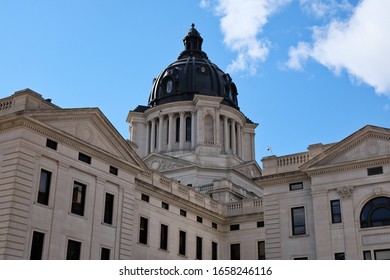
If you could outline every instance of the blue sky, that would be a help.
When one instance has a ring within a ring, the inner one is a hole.
[[[316,143],[329,143],[341,140],[367,124],[390,127],[390,21],[386,13],[390,8],[390,0],[238,0],[144,0],[140,1],[108,0],[83,1],[69,0],[0,0],[0,99],[20,89],[30,88],[64,108],[77,107],[99,107],[125,139],[129,137],[126,119],[128,112],[138,105],[146,105],[153,80],[167,65],[176,60],[183,47],[182,40],[193,22],[204,39],[203,49],[214,63],[231,75],[238,88],[239,106],[244,114],[259,125],[256,131],[256,157],[260,164],[261,157],[272,155],[268,148],[277,156],[305,151],[308,145]]]

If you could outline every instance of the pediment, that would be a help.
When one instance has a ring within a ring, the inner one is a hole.
[[[246,163],[238,166],[234,169],[249,178],[251,178],[251,179],[260,177],[262,174],[261,169],[256,162],[249,162],[251,163]]]
[[[390,156],[390,130],[383,128],[371,126],[366,126],[343,140],[335,144],[308,162],[301,166],[301,170],[340,165],[378,159]]]
[[[141,159],[137,156],[135,152],[121,135],[117,131],[101,112],[99,109],[60,109],[58,110],[49,110],[31,114],[31,117],[40,121],[55,130],[60,131],[77,139],[87,143],[91,147],[101,150],[137,166],[144,166]]]
[[[147,165],[149,169],[157,171],[163,173],[167,171],[169,171],[179,169],[185,167],[192,166],[194,165],[190,162],[183,160],[164,155],[152,153],[144,159],[145,164]]]

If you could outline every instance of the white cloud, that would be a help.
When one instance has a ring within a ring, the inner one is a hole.
[[[338,20],[333,20],[327,26],[313,28],[313,42],[309,43],[301,42],[295,47],[290,48],[289,54],[290,56],[286,65],[293,69],[302,69],[302,64],[310,57],[335,72],[337,74],[344,70],[354,79],[372,86],[378,94],[384,94],[390,96],[390,18],[387,13],[390,9],[390,1],[363,0],[358,5],[349,19],[344,21]]]
[[[301,6],[304,12],[308,14],[313,15],[317,18],[330,17],[334,16],[339,13],[352,10],[353,6],[349,2],[348,0],[299,0]]]
[[[269,52],[270,43],[266,38],[258,38],[271,15],[293,0],[218,0],[213,2],[209,0],[200,0],[200,7],[212,7],[217,16],[221,17],[220,21],[221,27],[224,37],[224,42],[232,51],[237,52],[237,57],[228,67],[228,71],[235,72],[248,72],[252,75],[256,73],[260,63],[264,61],[267,57]]]

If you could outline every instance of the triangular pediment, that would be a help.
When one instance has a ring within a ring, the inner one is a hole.
[[[322,167],[333,166],[379,159],[386,157],[390,157],[390,131],[389,129],[372,126],[365,126],[360,130],[341,141],[335,144],[308,162],[301,166],[301,170],[313,169]]]
[[[193,166],[193,163],[183,160],[165,155],[154,153],[147,156],[147,157],[143,159],[146,165],[152,170],[154,170],[163,173],[169,171],[178,169],[190,166]]]
[[[129,144],[118,132],[106,118],[100,110],[96,108],[89,108],[85,109],[69,109],[47,110],[29,114],[33,119],[38,120],[48,126],[57,131],[59,131],[88,144],[90,147],[105,151],[109,154],[126,161],[133,165],[143,167],[144,169],[145,166],[141,159],[137,156],[135,152]]]
[[[251,179],[260,177],[262,174],[261,168],[259,166],[254,160],[253,162],[245,163],[236,167],[235,166],[235,170],[239,172],[249,178],[251,178]]]

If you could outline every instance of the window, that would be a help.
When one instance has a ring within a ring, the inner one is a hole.
[[[106,192],[105,202],[104,219],[104,223],[109,224],[111,225],[113,221],[113,217],[114,201],[114,195],[107,193]]]
[[[168,203],[162,202],[162,208],[168,210],[169,210],[169,204]]]
[[[212,222],[212,228],[217,229],[218,229],[218,224],[214,222]]]
[[[185,256],[186,254],[186,232],[180,230],[179,233],[179,254]]]
[[[147,245],[148,237],[148,219],[143,217],[140,217],[140,221],[139,238],[139,243]]]
[[[233,260],[240,260],[240,244],[230,244],[230,259]]]
[[[191,117],[187,117],[186,120],[186,130],[185,141],[190,142],[191,140]]]
[[[110,173],[117,176],[118,174],[118,168],[114,167],[115,166],[110,166],[109,169],[109,173]]]
[[[218,258],[218,244],[216,242],[212,242],[212,260],[217,260]]]
[[[180,215],[184,217],[188,216],[187,215],[187,212],[185,210],[181,209],[180,210]]]
[[[295,183],[291,183],[289,186],[290,191],[298,190],[303,189],[303,184],[302,182],[299,182]]]
[[[257,242],[258,260],[263,260],[267,259],[265,257],[265,241],[259,241]]]
[[[383,197],[377,197],[372,199],[366,203],[362,209],[360,216],[360,220],[361,228],[377,227],[382,226],[390,226],[390,198],[381,196]]]
[[[308,257],[297,257],[292,260],[308,260]]]
[[[345,253],[343,252],[339,252],[341,253],[335,253],[335,260],[345,260]]]
[[[168,248],[168,226],[163,224],[161,224],[160,237],[160,249],[163,250],[167,250]]]
[[[86,190],[86,185],[83,184],[75,181],[73,187],[72,200],[72,204],[71,213],[76,214],[82,216],[84,215],[85,202]]]
[[[177,143],[178,142],[180,141],[180,118],[177,118],[176,121],[176,132],[175,137],[176,135],[175,139]]]
[[[390,249],[386,249],[382,250],[375,250],[374,252],[375,260],[390,260]]]
[[[293,235],[302,235],[306,234],[305,223],[305,216],[304,207],[297,207],[291,209],[292,221],[292,231]]]
[[[49,171],[42,169],[41,168],[40,178],[38,195],[37,202],[41,204],[48,205],[49,199],[50,190],[51,180],[52,173]]]
[[[372,260],[371,251],[363,251],[363,256],[364,260]]]
[[[80,260],[81,252],[81,244],[83,243],[76,241],[72,240],[68,240],[67,251],[66,260]]]
[[[331,206],[331,214],[332,222],[333,224],[337,223],[341,223],[342,221],[341,215],[340,200],[333,200],[330,202]]]
[[[79,160],[88,164],[91,164],[91,157],[87,155],[80,152],[78,157],[78,161]]]
[[[196,219],[198,223],[203,223],[203,218],[199,216],[197,216],[197,219]]]
[[[110,260],[110,252],[111,250],[107,248],[102,247],[101,250],[101,260]]]
[[[57,142],[50,139],[47,139],[46,143],[46,147],[51,148],[49,149],[57,150],[57,146],[58,144]]]
[[[367,170],[367,175],[370,176],[376,175],[383,174],[383,167],[381,166],[377,167],[369,168]]]
[[[149,202],[149,196],[145,194],[141,194],[141,200],[146,201],[144,202]]]
[[[258,221],[257,224],[257,228],[261,228],[264,227],[264,221]]]
[[[30,256],[30,260],[40,260],[42,259],[42,255],[44,242],[44,233],[43,233],[35,231],[33,233],[32,240]]]
[[[232,224],[234,225],[230,225],[230,231],[235,231],[240,230],[240,225],[238,224]]]
[[[202,260],[202,238],[198,236],[196,238],[196,259],[201,260]]]

